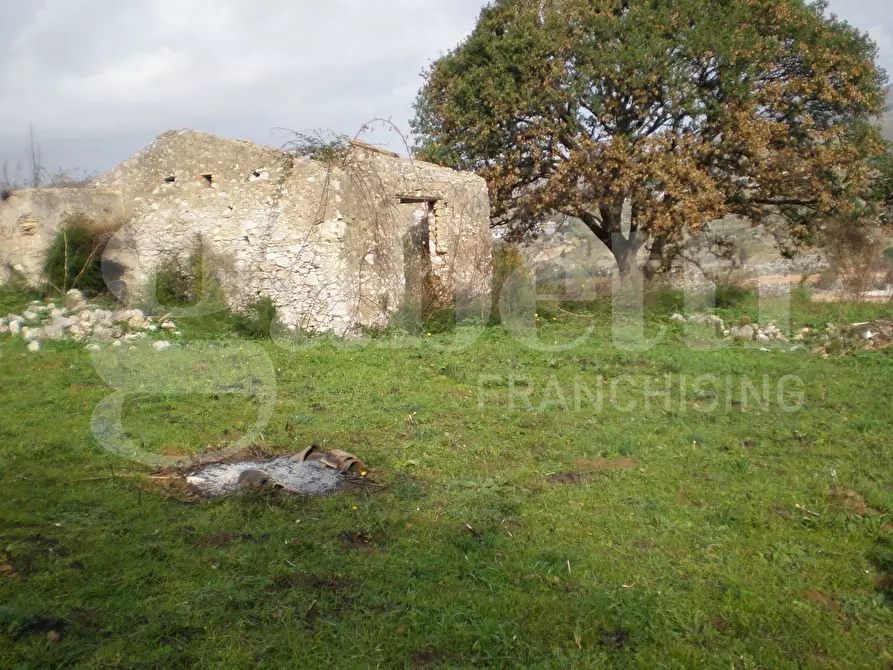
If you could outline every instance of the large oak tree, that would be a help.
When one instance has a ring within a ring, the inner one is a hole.
[[[496,0],[485,7],[471,36],[431,65],[417,99],[413,125],[419,158],[484,175],[490,186],[494,225],[508,224],[512,235],[530,233],[547,215],[564,214],[580,218],[613,253],[623,275],[636,271],[636,254],[651,240],[678,242],[686,228],[696,233],[707,222],[732,212],[757,220],[769,213],[788,215],[795,233],[806,223],[831,215],[859,218],[871,213],[869,159],[883,151],[879,130],[868,121],[883,110],[885,75],[876,65],[877,48],[867,36],[828,13],[826,3],[797,0]],[[624,205],[631,211],[630,226],[621,226]]]

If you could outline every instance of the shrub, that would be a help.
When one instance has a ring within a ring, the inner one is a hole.
[[[63,219],[60,229],[49,248],[44,263],[43,272],[45,280],[49,288],[61,292],[74,288],[81,290],[88,297],[94,297],[105,293],[107,289],[102,270],[102,255],[113,231],[98,228],[93,220],[83,214],[72,214]]]
[[[715,307],[722,309],[734,309],[746,307],[754,302],[755,298],[754,292],[748,289],[732,284],[723,284],[717,286],[715,292]]]
[[[491,324],[495,325],[500,323],[499,303],[505,283],[512,274],[524,265],[524,259],[517,246],[502,243],[495,245],[492,254],[492,280],[491,294],[492,298],[491,315]]]
[[[684,291],[664,285],[655,284],[650,286],[645,295],[645,306],[650,311],[658,313],[673,313],[682,312],[685,307],[685,295]]]
[[[215,273],[211,260],[199,249],[184,263],[174,259],[170,259],[159,267],[155,276],[154,296],[158,303],[166,307],[186,307],[201,304],[220,309],[226,309],[226,301],[223,288]]]
[[[232,328],[234,333],[242,337],[253,339],[269,339],[271,335],[271,328],[276,316],[276,306],[270,298],[262,298],[250,304],[245,310],[232,314]]]
[[[162,306],[177,307],[184,307],[193,303],[190,298],[192,294],[193,282],[185,270],[173,261],[168,261],[156,271],[154,297]]]
[[[826,224],[823,233],[823,246],[831,271],[837,276],[844,299],[860,301],[871,288],[880,265],[882,256],[881,248],[869,230],[851,222],[837,219]]]
[[[223,287],[217,276],[213,259],[199,249],[185,261],[170,259],[157,270],[155,278],[155,298],[164,308],[171,307],[180,308],[201,305],[210,308],[204,314],[188,319],[190,334],[203,338],[221,337],[231,334],[250,339],[269,339],[276,314],[275,304],[268,298],[258,299],[239,312],[234,313],[229,310]]]

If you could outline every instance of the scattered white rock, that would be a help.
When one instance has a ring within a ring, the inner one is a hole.
[[[43,335],[45,339],[56,340],[64,339],[65,335],[65,328],[61,325],[52,324],[43,328]]]
[[[120,310],[114,313],[114,321],[117,323],[125,323],[129,324],[132,322],[138,324],[142,324],[146,322],[146,316],[140,309],[131,309],[129,310]]]
[[[108,310],[98,310],[92,313],[92,321],[97,324],[108,326],[112,325],[114,321],[114,313]]]
[[[740,341],[753,341],[755,334],[755,330],[752,325],[748,324],[734,327],[731,330],[731,337]]]
[[[80,320],[76,317],[68,316],[70,317],[64,317],[53,320],[51,325],[60,327],[64,329],[69,328],[78,324]]]
[[[13,336],[17,336],[21,333],[22,325],[21,321],[17,319],[12,319],[9,324],[9,331]]]
[[[681,314],[676,313],[676,314],[671,315],[670,320],[676,322],[684,322],[686,321],[685,317]]]
[[[43,332],[41,328],[31,328],[25,327],[22,331],[22,335],[25,340],[29,342],[35,341],[41,339]]]
[[[101,346],[96,343],[92,343],[87,345],[85,348],[88,351],[93,352],[97,352],[101,351]]]
[[[77,310],[81,308],[86,304],[86,300],[82,292],[76,289],[71,289],[66,294],[63,300],[63,303],[66,308],[72,310]]]
[[[123,344],[121,340],[115,340],[112,344],[113,347],[115,347],[119,348],[123,346]]]
[[[36,312],[32,311],[26,311],[23,315],[25,321],[29,323],[35,323],[39,320],[39,316]]]
[[[33,341],[28,345],[27,350],[32,353],[40,351],[41,345],[39,341]]]
[[[160,325],[161,329],[170,331],[172,330],[176,330],[176,326],[173,322],[169,321],[166,321]]]
[[[168,349],[172,346],[170,342],[162,340],[159,340],[152,344],[153,348],[157,351],[164,351]]]

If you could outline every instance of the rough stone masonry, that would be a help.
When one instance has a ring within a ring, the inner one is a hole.
[[[365,326],[385,324],[398,309],[422,312],[433,303],[457,309],[457,316],[484,316],[489,307],[490,250],[489,201],[483,178],[400,157],[354,141],[337,161],[324,162],[298,157],[275,149],[187,130],[164,133],[154,143],[84,189],[19,190],[4,194],[0,204],[0,265],[20,271],[31,283],[39,283],[44,254],[67,214],[86,213],[98,226],[118,228],[104,255],[104,266],[118,268],[115,276],[106,276],[112,289],[124,303],[152,301],[154,273],[172,263],[184,265],[197,253],[203,254],[223,288],[230,307],[238,310],[264,296],[275,303],[279,322],[288,329],[356,334]]]

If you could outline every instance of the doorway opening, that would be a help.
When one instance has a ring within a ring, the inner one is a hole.
[[[455,318],[455,298],[444,276],[446,260],[437,247],[438,223],[436,215],[438,198],[423,196],[404,196],[399,198],[399,206],[402,216],[409,220],[409,228],[403,239],[405,288],[404,295],[404,308],[422,329],[429,328],[435,323]]]

